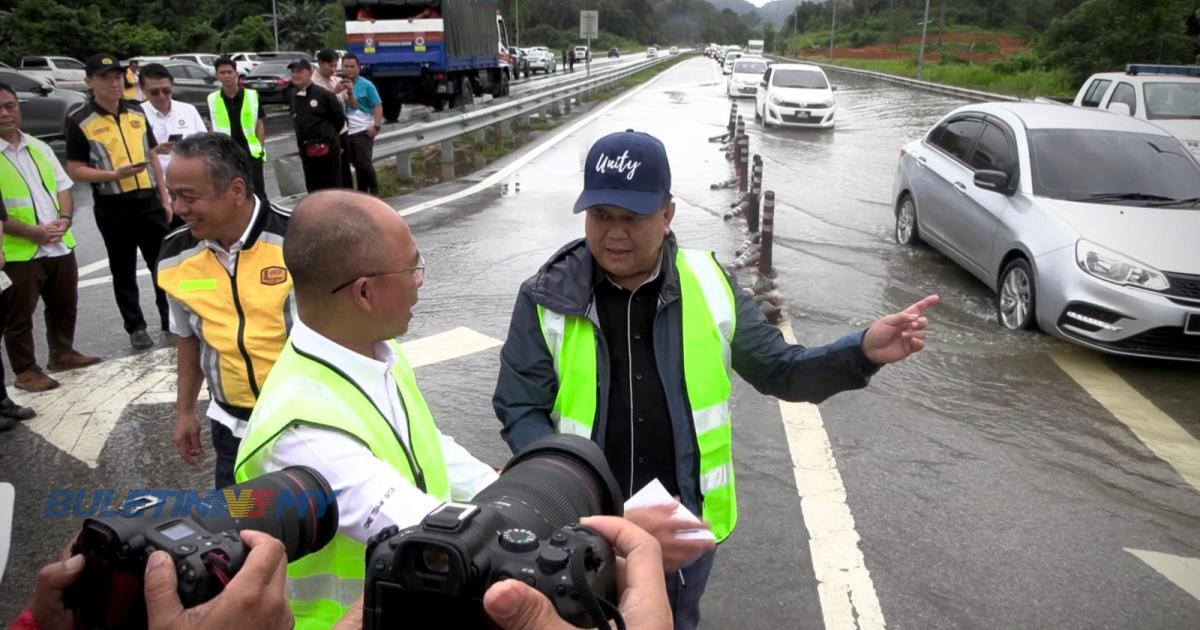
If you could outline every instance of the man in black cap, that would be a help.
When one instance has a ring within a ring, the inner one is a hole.
[[[340,145],[339,136],[347,121],[343,106],[336,95],[313,82],[313,67],[307,59],[297,59],[288,65],[295,90],[291,102],[291,115],[304,172],[307,192],[341,187]]]
[[[170,203],[161,166],[155,156],[168,146],[160,147],[141,108],[122,98],[124,79],[122,68],[113,55],[99,54],[88,58],[86,65],[86,82],[92,94],[87,104],[67,119],[67,171],[74,180],[92,183],[95,220],[106,247],[116,301],[132,346],[136,350],[146,350],[154,345],[140,307],[136,259],[139,250],[152,276],[156,273],[160,244],[168,231],[171,218]],[[162,331],[168,331],[167,298],[154,280],[154,287]]]

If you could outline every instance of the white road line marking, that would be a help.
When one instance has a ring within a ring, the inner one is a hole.
[[[653,84],[658,80],[683,64],[677,64],[655,76],[640,86],[606,104],[516,159],[510,164],[483,180],[465,189],[440,198],[424,202],[398,211],[401,216],[405,217],[472,196],[500,182],[534,159],[547,151],[580,129]]]
[[[78,270],[78,276],[81,278],[97,271],[107,268],[109,263],[107,259],[101,259],[101,260],[81,266]]]
[[[420,367],[465,356],[501,345],[502,341],[465,327],[460,327],[445,332],[401,344],[404,351],[414,369]]]
[[[810,538],[809,542],[825,628],[829,630],[885,628],[885,620],[863,555],[859,547],[860,538],[856,531],[853,516],[846,502],[846,493],[819,410],[813,404],[779,401],[804,519]],[[788,343],[797,343],[790,323],[786,321],[779,327]]]
[[[81,280],[78,285],[80,289],[103,284],[107,284],[112,282],[112,276],[103,276],[103,277]],[[146,276],[150,275],[150,271],[144,268],[138,270],[136,276]]]
[[[1094,399],[1131,430],[1137,438],[1159,457],[1170,465],[1194,488],[1200,491],[1200,443],[1170,417],[1105,365],[1096,353],[1088,351],[1057,351],[1050,353],[1053,360]]]
[[[1181,557],[1163,553],[1151,551],[1125,548],[1126,551],[1138,558],[1195,598],[1200,599],[1200,559]]]

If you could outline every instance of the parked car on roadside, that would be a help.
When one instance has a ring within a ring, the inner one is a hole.
[[[261,63],[257,53],[247,52],[229,53],[229,56],[235,63],[239,76],[246,77]]]
[[[525,49],[514,46],[509,47],[510,54],[513,60],[514,78],[528,78],[531,73],[529,63],[528,55]]]
[[[535,47],[527,49],[527,55],[526,53],[527,64],[531,73],[541,72],[545,74],[553,73],[557,71],[557,56],[546,47]]]
[[[775,64],[770,66],[761,78],[755,93],[755,120],[761,122],[765,127],[782,126],[820,128],[831,128],[835,125],[837,108],[834,92],[837,88],[830,84],[823,70],[818,66],[807,64]]]
[[[895,239],[904,245],[924,241],[959,264],[995,292],[995,310],[999,325],[1012,330],[1035,328],[1082,345],[1116,354],[1200,362],[1200,262],[1196,242],[1200,227],[1200,166],[1177,139],[1158,126],[1127,116],[1042,103],[988,103],[962,106],[944,117],[923,137],[903,146],[894,185]]]
[[[207,118],[209,113],[207,99],[208,95],[218,89],[215,73],[211,66],[207,67],[190,61],[172,59],[162,64],[172,76],[173,80],[172,98],[195,106],[203,118]]]
[[[20,61],[19,70],[28,74],[46,79],[56,86],[61,87],[76,87],[82,89],[85,84],[85,67],[83,63],[73,58],[57,56],[24,56]]]
[[[9,69],[0,69],[0,80],[10,86],[16,91],[22,118],[22,130],[41,139],[49,141],[65,137],[66,118],[85,105],[87,99],[82,93],[71,90],[57,88],[46,79],[26,73]]]
[[[727,83],[727,95],[732,98],[744,96],[753,96],[757,91],[759,84],[763,79],[769,63],[763,58],[742,58],[735,62],[733,70]]]
[[[617,47],[611,47],[607,54],[608,58],[620,58],[620,52]]]
[[[1193,155],[1200,159],[1200,66],[1168,66],[1144,64],[1129,64],[1125,73],[1115,72],[1095,74],[1084,83],[1075,97],[1073,104],[1080,107],[1105,109],[1152,122],[1167,130],[1181,140]]]
[[[277,60],[260,63],[244,80],[244,87],[256,90],[259,94],[260,102],[264,104],[288,104],[292,88],[291,79],[291,73],[287,66],[291,60]]]
[[[171,55],[171,59],[190,61],[208,69],[213,69],[213,65],[220,55],[208,53],[185,53],[179,54]]]

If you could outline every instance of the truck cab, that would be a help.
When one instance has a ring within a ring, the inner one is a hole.
[[[1073,102],[1078,107],[1103,109],[1149,121],[1166,130],[1185,144],[1194,157],[1200,160],[1200,66],[1171,66],[1144,64],[1129,64],[1124,72],[1099,73],[1092,76],[1082,85]]]

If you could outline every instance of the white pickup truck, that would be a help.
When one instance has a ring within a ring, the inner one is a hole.
[[[1129,64],[1124,73],[1116,72],[1094,74],[1084,83],[1074,100],[1074,106],[1103,109],[1149,121],[1161,127],[1182,141],[1196,158],[1200,160],[1200,66],[1171,66],[1140,64]]]
[[[53,56],[26,56],[21,59],[19,69],[27,74],[48,80],[53,85],[70,89],[85,89],[85,65],[74,58]]]

